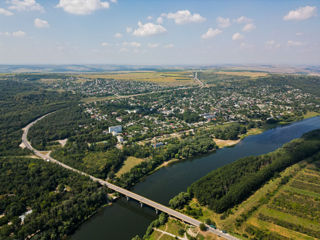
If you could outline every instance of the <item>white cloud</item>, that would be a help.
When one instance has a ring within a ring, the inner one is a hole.
[[[304,44],[302,42],[290,40],[287,42],[288,46],[301,46]]]
[[[117,33],[113,35],[115,36],[113,37],[118,38],[122,38],[123,35],[121,33]]]
[[[162,14],[162,16],[166,16],[168,19],[172,19],[174,20],[176,24],[194,23],[204,22],[206,19],[199,14],[197,13],[192,14],[189,10],[180,10],[174,13]]]
[[[49,23],[45,20],[41,20],[43,19],[36,18],[34,21],[34,26],[38,28],[48,28],[50,26]]]
[[[247,32],[249,32],[255,29],[256,28],[255,24],[251,23],[246,24],[243,28],[242,31]]]
[[[234,23],[235,22],[240,24],[241,23],[248,23],[252,22],[252,19],[248,18],[244,16],[242,16],[236,19],[234,19]]]
[[[156,48],[160,45],[157,43],[149,43],[148,46],[150,48]]]
[[[38,3],[34,0],[8,0],[9,5],[10,4],[9,8],[10,10],[25,11],[44,11],[43,7]]]
[[[156,21],[158,24],[162,24],[163,23],[163,19],[160,15],[160,17],[158,17]]]
[[[117,0],[109,0],[113,3],[117,3]]]
[[[138,36],[148,36],[160,34],[166,32],[167,30],[161,25],[150,23],[143,24],[140,22],[138,22],[138,28],[134,30],[133,35]]]
[[[164,48],[173,48],[174,46],[175,45],[171,43],[169,44],[164,45]]]
[[[107,2],[103,2],[99,0],[60,0],[59,5],[58,3],[57,7],[61,8],[65,11],[72,14],[82,15],[86,15],[100,9],[105,9],[109,8],[110,4]]]
[[[233,34],[232,39],[233,40],[241,40],[245,37],[243,35],[237,32],[238,33]]]
[[[0,32],[0,36],[11,36],[11,33],[9,32]]]
[[[126,31],[127,33],[131,33],[133,29],[130,27],[126,27]]]
[[[218,17],[217,20],[218,26],[222,28],[226,28],[230,26],[231,24],[230,19],[228,18]]]
[[[270,41],[266,41],[265,44],[266,48],[271,49],[280,48],[281,45],[279,44],[281,43],[277,43],[277,42],[273,40],[268,40]]]
[[[111,45],[107,42],[102,42],[101,45],[103,47],[107,47]]]
[[[149,19],[149,21],[153,19],[153,17],[152,16],[148,16],[147,19],[148,21]]]
[[[221,33],[223,32],[219,29],[215,29],[209,28],[207,32],[200,37],[203,39],[207,39],[212,38],[220,34]]]
[[[302,36],[304,34],[302,32],[298,32],[297,31],[296,36]]]
[[[141,43],[137,42],[124,42],[121,44],[125,47],[130,47],[137,48],[141,47]]]
[[[314,6],[304,6],[306,7],[301,7],[295,10],[291,10],[283,19],[287,21],[290,20],[303,20],[308,19],[312,17],[317,15],[317,8]]]
[[[24,31],[18,30],[20,31],[13,32],[12,35],[14,37],[22,37],[26,36],[26,33]]]
[[[0,9],[0,15],[11,16],[13,15],[13,13],[5,9],[1,8]]]

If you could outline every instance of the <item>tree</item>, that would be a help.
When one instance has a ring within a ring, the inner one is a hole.
[[[206,231],[207,229],[206,225],[203,223],[202,222],[199,226],[201,231]]]

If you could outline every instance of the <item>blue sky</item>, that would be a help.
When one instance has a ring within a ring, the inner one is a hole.
[[[258,0],[254,1],[186,0],[35,0],[0,0],[0,64],[174,64],[320,64],[320,22],[319,15],[320,1],[271,0],[267,1]]]

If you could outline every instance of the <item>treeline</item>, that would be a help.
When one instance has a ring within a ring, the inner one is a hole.
[[[47,113],[72,105],[78,100],[74,95],[67,93],[59,93],[51,91],[46,91],[41,88],[41,84],[37,84],[14,81],[15,80],[1,80],[0,83],[0,156],[11,155],[22,155],[29,151],[18,148],[21,141],[22,132],[21,129],[33,120]]]
[[[23,239],[35,235],[32,239],[64,239],[74,231],[83,221],[87,219],[102,206],[107,203],[107,189],[89,180],[88,178],[64,169],[59,166],[36,159],[7,157],[0,160],[0,214],[5,215],[0,218],[0,239]],[[30,214],[26,215],[23,224],[20,216],[31,210]]]
[[[239,123],[235,123],[230,125],[217,128],[216,128],[211,131],[215,137],[216,138],[226,140],[235,140],[239,139],[239,135],[244,134],[247,132],[247,128],[244,126],[239,124]],[[252,125],[248,125],[248,128],[252,127],[250,126]]]
[[[277,173],[283,170],[287,167],[304,159],[320,151],[320,130],[316,130],[303,135],[300,139],[295,139],[274,152],[259,156],[254,156],[243,158],[221,168],[215,170],[191,185],[189,189],[190,193],[195,196],[201,205],[208,205],[208,207],[216,212],[221,213],[243,201],[270,179]]]
[[[148,157],[150,156],[151,160],[145,161],[131,169],[130,172],[123,174],[119,179],[115,179],[116,183],[123,187],[130,188],[142,178],[164,162],[174,158],[179,159],[186,159],[194,157],[198,155],[207,153],[217,148],[210,135],[206,134],[202,135],[200,134],[193,136],[186,136],[183,140],[174,139],[168,140],[168,144],[164,146],[157,149],[150,148],[137,146],[137,152],[140,152],[141,156]],[[138,157],[139,155],[134,155]]]

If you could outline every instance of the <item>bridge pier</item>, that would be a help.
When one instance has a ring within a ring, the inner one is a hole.
[[[143,207],[143,203],[142,202],[139,202],[140,204],[141,209]]]
[[[127,196],[126,195],[126,199],[128,202],[130,198]]]
[[[155,209],[156,213],[157,216],[159,212],[159,211],[156,207]]]

